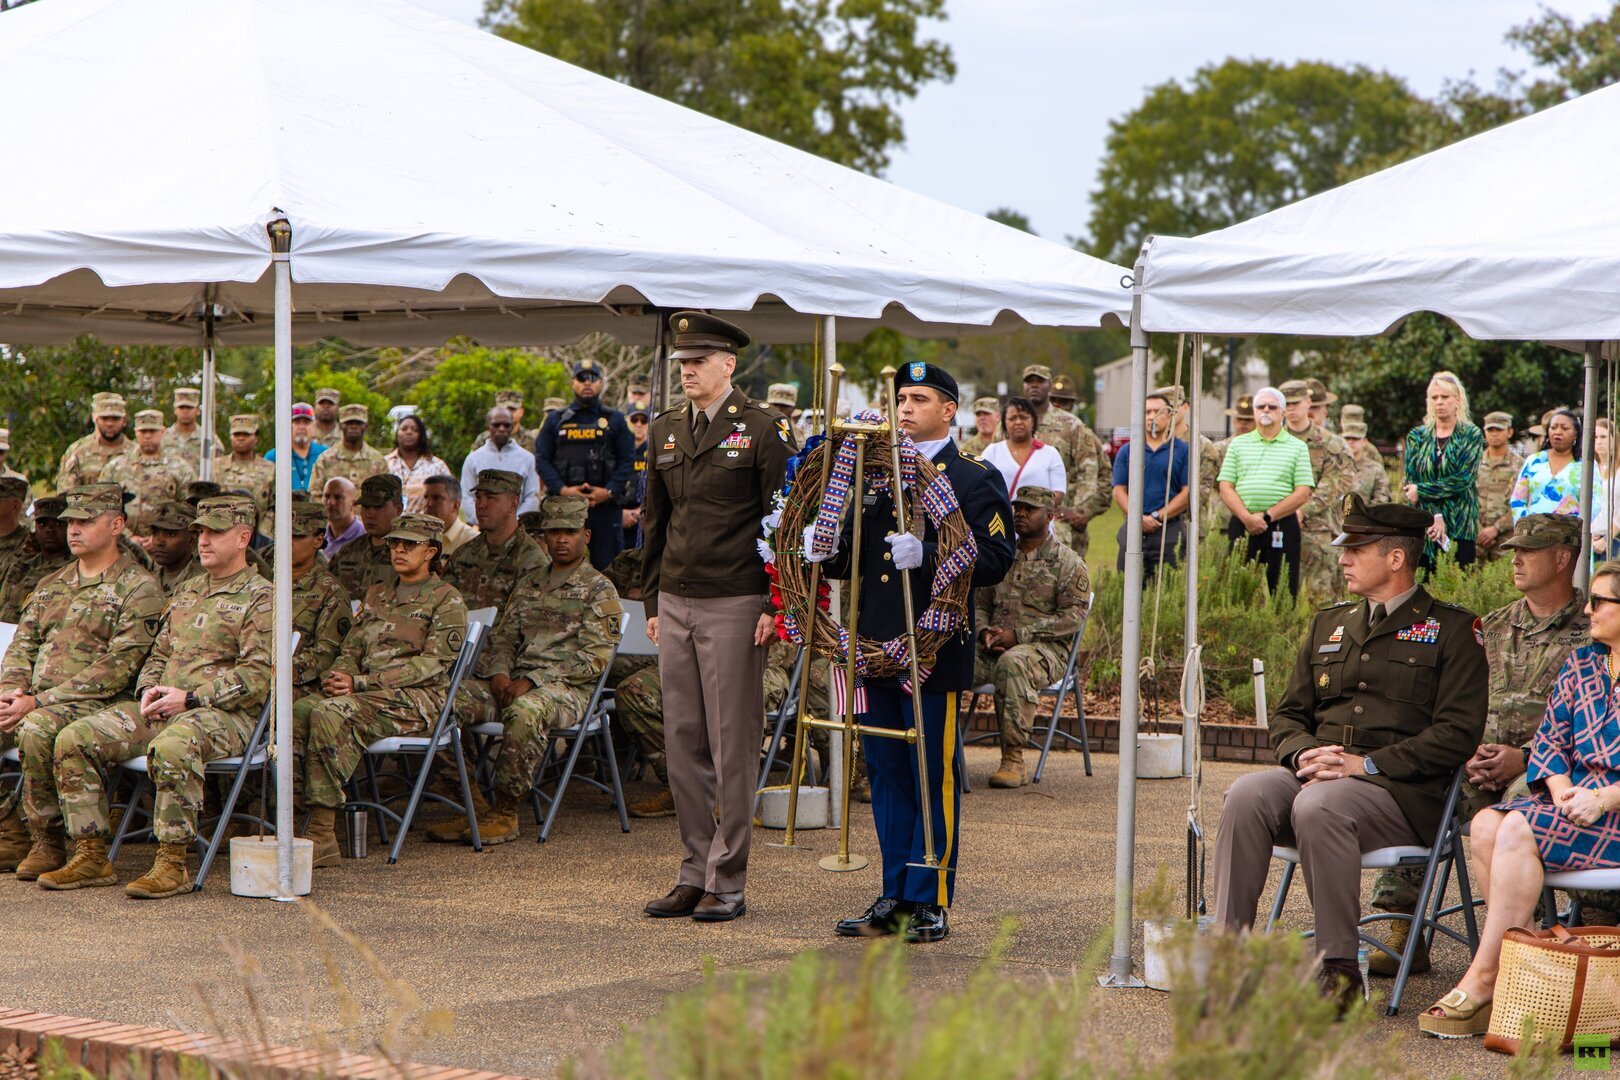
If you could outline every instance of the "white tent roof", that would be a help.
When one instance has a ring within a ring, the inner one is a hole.
[[[844,338],[881,323],[917,335],[1034,325],[1080,328],[1118,322],[1130,309],[1121,269],[752,134],[395,0],[48,0],[0,15],[0,99],[7,102],[8,163],[0,205],[0,342],[52,342],[87,332],[134,343],[196,343],[203,282],[219,283],[222,344],[269,341],[272,292],[266,223],[284,214],[292,225],[297,338],[340,336],[358,343],[435,344],[462,332],[489,344],[568,342],[596,329],[645,343],[655,330],[646,308],[702,307],[734,313],[763,340],[808,340],[814,315],[840,315]]]
[[[1604,89],[1229,228],[1192,239],[1157,237],[1151,243],[1144,280],[1142,325],[1150,331],[1364,336],[1384,332],[1409,313],[1429,310],[1451,318],[1475,339],[1620,340],[1620,125],[1620,86]]]

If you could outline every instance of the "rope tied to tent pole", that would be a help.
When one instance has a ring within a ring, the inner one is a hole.
[[[1154,576],[1154,607],[1152,625],[1149,637],[1150,646],[1139,665],[1139,679],[1147,681],[1152,686],[1155,706],[1152,727],[1153,734],[1159,734],[1160,713],[1157,680],[1157,657],[1159,649],[1159,626],[1162,597],[1162,573],[1156,572]],[[1174,458],[1173,445],[1175,437],[1174,409],[1172,409],[1169,436],[1171,450],[1166,463],[1165,491],[1168,492],[1173,472]],[[1173,385],[1180,387],[1182,375],[1182,360],[1186,334],[1179,334],[1177,340]],[[1165,524],[1161,524],[1159,531],[1159,570],[1163,568],[1168,530]]]

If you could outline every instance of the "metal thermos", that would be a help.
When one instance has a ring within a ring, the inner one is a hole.
[[[366,807],[355,805],[345,806],[344,813],[346,829],[344,849],[345,858],[360,859],[366,857],[369,828],[369,815]]]

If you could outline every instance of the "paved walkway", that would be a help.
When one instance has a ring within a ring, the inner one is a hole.
[[[418,1061],[545,1076],[574,1051],[611,1040],[620,1025],[655,1013],[666,996],[698,981],[706,955],[725,968],[774,969],[809,947],[853,956],[865,946],[830,935],[835,919],[860,912],[876,892],[877,868],[843,876],[818,870],[815,859],[834,849],[834,833],[806,833],[807,849],[795,853],[766,845],[780,833],[757,832],[746,917],[730,925],[647,920],[639,907],[674,883],[678,844],[674,820],[637,821],[625,836],[595,793],[572,794],[550,843],[538,846],[531,826],[523,839],[482,853],[411,841],[399,866],[390,869],[382,853],[316,874],[316,902],[434,1007],[454,1012],[454,1033],[403,1048]],[[257,963],[268,1039],[291,1043],[349,1022],[347,1042],[358,1051],[387,1024],[386,1000],[347,946],[332,953],[365,1004],[357,1020],[345,1021],[303,913],[295,906],[233,898],[223,865],[204,894],[160,902],[128,901],[117,888],[56,894],[0,877],[0,895],[16,938],[0,955],[0,1005],[234,1035],[253,1033],[236,964]],[[916,976],[924,986],[954,986],[983,958],[1003,914],[1015,914],[1023,924],[1009,962],[1059,971],[1112,923],[1116,758],[1097,756],[1095,777],[1084,777],[1079,754],[1055,755],[1042,786],[991,792],[982,785],[997,759],[992,749],[968,751],[975,791],[965,799],[959,888],[948,942],[914,950]],[[1506,1061],[1478,1047],[1416,1038],[1414,1012],[1443,993],[1465,964],[1460,948],[1440,946],[1433,975],[1414,980],[1402,1017],[1379,1021],[1378,1035],[1404,1035],[1406,1059],[1430,1075],[1496,1076]],[[1185,781],[1146,781],[1140,790],[1138,875],[1184,863]],[[1162,1044],[1168,1013],[1162,994],[1141,990],[1100,993],[1097,1003],[1139,1046]],[[1209,831],[1213,833],[1221,792],[1245,767],[1211,763],[1206,780]],[[876,859],[869,813],[857,806],[852,847]],[[131,845],[119,860],[123,881],[142,873],[154,849]],[[1307,925],[1302,886],[1291,909],[1294,925]]]

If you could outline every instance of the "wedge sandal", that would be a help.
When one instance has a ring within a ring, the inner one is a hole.
[[[1487,1034],[1492,1012],[1492,1001],[1478,1002],[1461,989],[1454,989],[1418,1017],[1420,1032],[1439,1038],[1469,1038]],[[1432,1015],[1435,1009],[1440,1010],[1443,1015]]]

